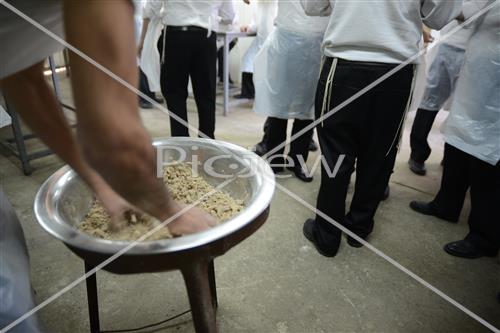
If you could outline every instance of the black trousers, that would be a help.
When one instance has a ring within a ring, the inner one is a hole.
[[[224,53],[224,49],[222,46],[217,52],[217,58],[218,64],[217,69],[219,81],[223,82],[223,71]],[[229,44],[229,51],[231,51],[237,43],[238,39],[233,39]],[[231,79],[229,74],[229,80],[231,83]]]
[[[359,98],[320,123],[317,128],[319,141],[326,165],[322,164],[321,185],[317,200],[317,209],[329,216],[363,238],[367,237],[372,231],[374,224],[374,216],[384,193],[394,166],[406,110],[411,96],[412,81],[414,76],[414,65],[408,65]],[[354,62],[339,59],[335,67],[335,59],[327,58],[324,63],[317,89],[315,113],[317,119],[321,117],[323,109],[326,113],[391,70],[396,66],[389,64]],[[317,236],[320,247],[337,248],[340,241],[341,231],[317,214],[316,219],[318,232]],[[345,215],[345,204],[348,186],[355,166],[356,178],[355,189],[349,212]],[[331,174],[340,158],[342,162],[335,177]],[[333,81],[331,85],[326,85],[329,74]]]
[[[286,141],[288,119],[269,117],[266,121],[268,127],[266,131],[267,135],[267,146],[268,150],[272,150],[280,144]],[[297,166],[300,161],[298,157],[301,157],[303,162],[307,161],[309,150],[309,144],[313,134],[313,129],[310,129],[290,143],[290,150],[288,154]],[[313,122],[313,120],[307,120],[293,119],[292,135],[297,133]],[[283,163],[279,157],[273,158],[275,156],[284,154],[285,146],[276,151],[269,159],[273,163]]]
[[[216,59],[217,55],[216,34],[212,33],[208,38],[206,29],[199,31],[167,31],[165,39],[165,58],[161,68],[161,89],[166,101],[169,111],[187,122],[187,110],[186,103],[188,96],[188,88],[189,78],[191,78],[194,96],[197,107],[199,119],[199,131],[214,139],[215,124],[216,80]],[[172,136],[189,136],[189,131],[187,127],[171,117],[170,124]],[[164,31],[160,37],[158,44],[161,55],[163,50],[163,37]]]
[[[432,128],[435,119],[439,111],[433,111],[421,109],[418,109],[412,127],[410,137],[411,157],[415,162],[423,163],[427,160],[431,153],[431,149],[428,143],[428,136]]]
[[[139,67],[139,90],[144,94],[149,97],[149,98],[154,99],[155,95],[154,93],[150,91],[150,89],[147,77]],[[148,102],[140,96],[139,95],[139,100],[144,102]]]
[[[445,144],[443,172],[440,190],[431,204],[436,211],[438,216],[451,221],[458,221],[468,189],[470,188],[471,208],[468,220],[470,231],[466,238],[487,252],[498,251],[500,246],[500,163],[495,166],[487,163],[448,144]]]

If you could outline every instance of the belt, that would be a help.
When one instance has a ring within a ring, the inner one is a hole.
[[[203,32],[207,33],[209,31],[206,29],[201,27],[195,26],[167,26],[166,29],[166,31],[183,31],[185,32],[190,31]]]

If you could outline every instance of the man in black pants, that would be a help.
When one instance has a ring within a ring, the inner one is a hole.
[[[161,89],[166,101],[169,111],[186,122],[188,121],[186,103],[188,95],[188,87],[190,77],[199,118],[199,131],[209,137],[214,139],[215,123],[216,76],[217,45],[216,40],[217,23],[220,17],[224,23],[232,23],[235,14],[233,1],[186,0],[182,1],[167,0],[159,3],[163,6],[163,24],[169,23],[163,31],[158,43],[162,63],[161,68]],[[189,136],[189,128],[172,117],[170,117],[171,136]]]
[[[461,1],[441,2],[423,0],[418,2],[374,2],[370,5],[358,2],[336,2],[333,11],[330,0],[302,0],[302,4],[309,15],[325,16],[330,14],[330,23],[324,37],[324,51],[326,56],[319,81],[316,96],[316,119],[321,120],[317,128],[321,149],[328,166],[322,165],[321,185],[317,200],[317,209],[364,239],[373,231],[375,213],[382,199],[394,165],[406,111],[410,104],[415,72],[414,65],[407,65],[363,95],[324,120],[322,116],[389,72],[419,51],[418,47],[422,34],[422,22],[433,29],[440,29],[459,14]],[[304,237],[311,241],[322,255],[332,257],[337,253],[341,238],[341,231],[317,213],[316,219],[308,219],[303,226]],[[349,212],[345,215],[345,204],[348,185],[355,165],[356,179],[355,189]],[[349,237],[348,244],[360,248],[360,243]],[[335,176],[330,173],[337,165],[338,171]],[[378,15],[373,15],[374,9]]]

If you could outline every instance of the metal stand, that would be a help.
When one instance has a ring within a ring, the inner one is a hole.
[[[183,275],[188,295],[196,333],[217,333],[216,320],[216,310],[218,306],[215,272],[213,259],[203,257],[180,269]],[[86,278],[86,284],[88,305],[90,329],[90,333],[100,333],[98,294],[96,275],[95,273]],[[90,272],[95,266],[85,260],[85,273]]]
[[[33,170],[30,164],[30,161],[44,157],[53,154],[52,150],[45,149],[31,153],[28,153],[25,141],[38,138],[33,134],[24,134],[21,127],[21,123],[18,115],[13,105],[9,104],[6,98],[4,97],[6,104],[6,110],[11,119],[11,126],[13,134],[13,138],[9,138],[4,142],[0,142],[0,145],[2,145],[21,161],[23,173],[27,176],[32,174]],[[55,94],[57,99],[60,101],[60,93],[61,91],[59,82],[56,71],[54,59],[51,55],[48,59],[50,68],[52,72],[51,76]],[[74,111],[74,108],[61,103],[63,107]]]

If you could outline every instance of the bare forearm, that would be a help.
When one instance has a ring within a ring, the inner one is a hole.
[[[156,157],[150,138],[141,122],[138,111],[138,99],[136,94],[77,55],[71,53],[70,58],[72,68],[74,97],[78,112],[78,134],[85,156],[89,162],[120,195],[139,208],[159,218],[167,217],[172,204],[165,186],[156,176]],[[138,79],[134,42],[133,9],[131,1],[65,1],[65,17],[66,35],[69,42],[132,86],[136,87]]]

